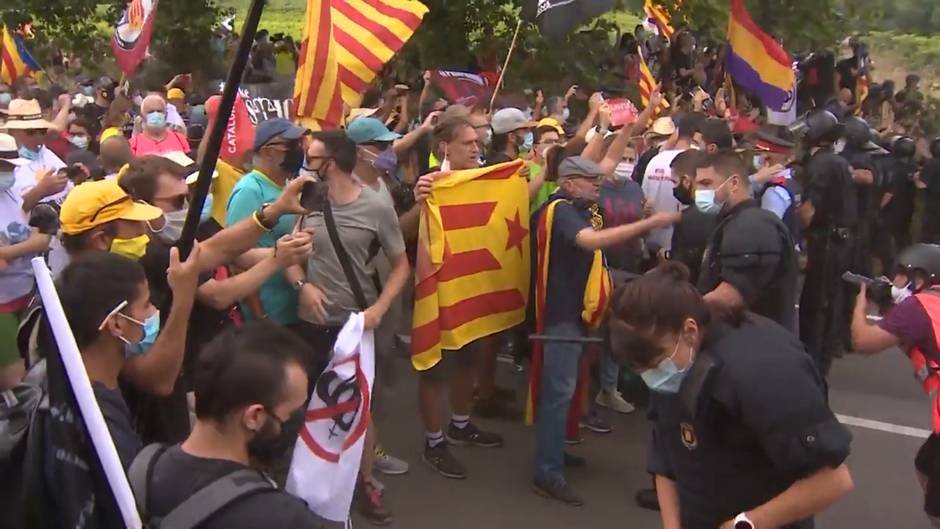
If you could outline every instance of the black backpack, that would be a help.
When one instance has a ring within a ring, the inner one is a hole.
[[[159,458],[169,447],[161,444],[152,444],[145,447],[135,458],[128,471],[128,479],[136,500],[137,506],[145,526],[149,529],[195,529],[215,514],[238,500],[253,494],[277,490],[274,484],[257,471],[247,468],[234,471],[213,481],[192,495],[163,517],[151,516],[148,511],[148,490],[154,466]]]

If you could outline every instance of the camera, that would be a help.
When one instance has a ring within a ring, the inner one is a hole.
[[[866,298],[880,306],[887,306],[895,304],[892,294],[893,283],[884,278],[874,279],[847,271],[842,275],[842,279],[847,282],[858,285],[866,285]]]
[[[59,206],[53,202],[42,202],[34,206],[30,213],[30,217],[28,222],[29,226],[36,228],[41,233],[47,235],[55,235],[58,233],[60,226],[59,216],[60,210]]]

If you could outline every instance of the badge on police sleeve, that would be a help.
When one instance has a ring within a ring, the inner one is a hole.
[[[697,439],[694,428],[691,424],[685,422],[681,422],[680,427],[681,439],[684,446],[690,450],[694,450],[697,446]]]

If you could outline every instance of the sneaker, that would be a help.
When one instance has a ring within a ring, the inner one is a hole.
[[[486,448],[499,447],[503,445],[503,439],[499,434],[480,431],[473,423],[469,423],[463,428],[457,428],[452,422],[448,427],[446,434],[447,441],[456,446],[464,446],[469,445]]]
[[[370,523],[379,526],[383,526],[391,524],[393,520],[391,513],[382,505],[382,493],[374,484],[369,481],[360,479],[357,485],[356,497],[357,509],[358,513]]]
[[[450,452],[446,442],[442,442],[433,448],[426,443],[422,456],[422,460],[429,466],[443,476],[452,479],[466,479],[466,469]]]
[[[595,414],[591,414],[580,422],[580,427],[587,429],[595,433],[606,434],[613,432],[613,427],[599,416]]]
[[[576,445],[580,444],[584,442],[584,437],[579,434],[574,435],[576,436],[570,437],[566,437],[565,442],[565,444],[570,445]]]
[[[564,452],[564,466],[568,467],[577,468],[582,468],[587,466],[587,460],[584,458],[573,454],[568,452]]]
[[[375,470],[387,475],[399,475],[407,473],[409,469],[408,463],[387,453],[384,448],[376,445],[374,465]]]
[[[622,414],[628,414],[635,411],[635,406],[624,399],[621,393],[617,389],[611,390],[601,390],[597,395],[595,401],[597,405],[602,406]]]
[[[557,483],[550,484],[544,483],[537,479],[533,480],[533,491],[537,494],[544,497],[557,500],[572,506],[582,506],[584,502],[582,498],[575,494],[571,488],[567,483]]]
[[[651,488],[652,489],[641,489],[636,493],[635,498],[637,505],[644,509],[658,511],[660,510],[657,493],[655,489]]]

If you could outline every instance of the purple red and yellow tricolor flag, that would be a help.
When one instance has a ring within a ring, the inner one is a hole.
[[[792,58],[780,44],[764,31],[753,21],[742,0],[732,0],[728,31],[727,69],[737,83],[756,94],[767,107],[778,112],[783,111],[794,96],[795,75]]]
[[[648,106],[650,101],[651,96],[657,87],[657,83],[644,57],[641,49],[638,50],[640,64],[639,65],[640,77],[639,84],[641,101],[644,108]],[[670,107],[669,103],[664,97],[658,108],[654,111],[653,116],[657,115],[662,111]]]
[[[18,78],[31,75],[32,72],[41,70],[40,66],[30,55],[26,49],[22,36],[10,31],[6,25],[0,25],[0,81],[9,84],[14,83]]]
[[[344,102],[349,108],[358,107],[363,93],[381,69],[415,32],[429,8],[415,0],[307,0],[307,8],[299,61],[294,91],[296,117],[310,128],[330,128],[338,126],[342,122]]]
[[[517,160],[483,168],[443,173],[433,184],[433,189],[421,213],[416,270],[415,301],[412,340],[412,363],[418,371],[430,369],[440,361],[444,350],[456,350],[478,339],[510,328],[524,322],[530,277],[530,255],[528,221],[529,204],[527,182],[519,173],[526,162]]]
[[[675,31],[671,24],[669,12],[661,5],[657,5],[651,0],[645,0],[644,9],[646,15],[649,21],[655,25],[659,31],[660,35],[664,36],[670,42]]]
[[[561,199],[553,199],[536,212],[537,218],[534,237],[537,237],[535,309],[536,334],[546,333],[544,312],[547,301],[554,214],[557,206],[565,202]],[[600,250],[594,250],[592,264],[585,286],[582,302],[582,320],[587,330],[596,330],[602,323],[609,305],[613,289],[612,283],[603,254]],[[532,354],[529,385],[525,421],[527,425],[533,424],[538,407],[541,386],[544,344],[540,340],[532,343]],[[576,396],[572,401],[569,411],[569,429],[577,430],[577,420],[581,414],[581,400],[577,397],[585,388],[582,371],[576,388]],[[599,219],[599,215],[596,211],[592,214]],[[582,370],[586,364],[582,364]]]

